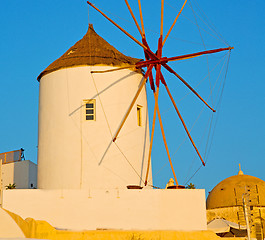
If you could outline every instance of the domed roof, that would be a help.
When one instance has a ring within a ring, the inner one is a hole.
[[[244,175],[240,169],[238,175],[232,176],[222,181],[216,186],[213,189],[209,194],[206,204],[207,209],[212,209],[216,208],[229,207],[235,206],[242,205],[242,194],[246,192],[249,193],[251,199],[254,199],[251,204],[253,206],[265,206],[265,182],[259,178],[248,175]]]
[[[88,30],[84,37],[64,53],[61,57],[56,60],[45,69],[37,78],[38,82],[45,74],[64,68],[72,67],[76,66],[93,65],[99,65],[122,66],[128,66],[133,65],[141,60],[126,56],[120,52],[112,46],[95,32],[92,24],[89,24]]]

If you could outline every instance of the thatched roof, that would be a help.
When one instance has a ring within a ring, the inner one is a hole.
[[[38,82],[45,74],[47,74],[60,69],[65,68],[77,66],[92,65],[99,65],[122,66],[128,66],[133,65],[141,59],[138,59],[126,56],[120,52],[112,46],[95,32],[91,23],[87,32],[84,37],[80,40],[67,51],[61,57],[56,60],[45,69],[37,78]]]

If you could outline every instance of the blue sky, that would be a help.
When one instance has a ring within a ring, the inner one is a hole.
[[[241,163],[244,173],[264,179],[265,133],[265,109],[264,80],[265,70],[264,63],[265,47],[264,14],[265,4],[263,0],[245,1],[217,0],[213,1],[201,0],[192,0],[185,8],[164,48],[164,56],[171,56],[205,50],[196,24],[190,23],[197,20],[199,26],[206,27],[197,14],[194,20],[193,10],[201,16],[205,13],[208,20],[229,44],[235,47],[231,54],[229,68],[222,97],[222,103],[214,117],[215,128],[213,140],[208,142],[208,154],[206,167],[202,167],[191,180],[198,188],[205,188],[207,193],[222,179],[238,173],[238,163]],[[86,1],[33,0],[15,1],[3,1],[0,10],[1,35],[0,42],[1,56],[0,60],[1,124],[0,153],[24,147],[27,159],[37,162],[38,108],[38,83],[36,79],[39,73],[60,56],[86,33],[89,19],[97,33],[123,53],[134,57],[143,58],[142,49],[118,30],[93,9],[87,6]],[[190,143],[186,141],[176,153],[178,147],[185,137],[185,133],[163,89],[159,102],[170,150],[179,182],[183,185],[200,166],[200,161]],[[165,78],[190,129],[203,105],[191,94],[182,101],[182,97],[188,92],[177,79],[165,72]],[[163,187],[172,175],[170,170],[163,145],[159,128],[157,126],[153,159],[154,185]],[[109,1],[105,0],[99,1],[94,0],[95,4],[107,13],[129,32],[140,40],[137,30],[132,21],[125,4],[123,0]],[[154,50],[159,35],[160,1],[153,1],[151,5],[143,0],[143,8],[147,39]],[[199,79],[207,74],[207,58],[199,58],[181,63],[173,63],[170,65],[194,87]],[[203,156],[207,142],[201,138],[207,127],[210,111],[204,109],[202,116],[191,132]],[[167,0],[165,6],[165,32],[167,31],[177,13],[182,1]],[[207,49],[218,47],[227,47],[222,42],[201,31]],[[202,96],[209,96],[209,86],[205,82],[196,88]],[[151,120],[153,112],[153,98],[148,86],[148,97]],[[224,57],[223,53],[209,58],[209,62],[214,61],[213,65]],[[218,71],[212,72],[211,81],[215,81]],[[137,15],[135,1],[130,1]],[[201,10],[196,6],[197,1]]]

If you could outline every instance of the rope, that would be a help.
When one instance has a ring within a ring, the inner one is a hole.
[[[82,141],[84,140],[93,156],[93,158],[92,158],[95,162],[97,159],[97,158],[87,139],[85,135],[83,135],[82,130],[80,125],[80,128],[72,118],[71,119],[73,122],[75,127],[80,131],[81,139],[81,147],[83,146]],[[68,110],[70,113],[70,109],[69,92],[69,84],[68,73],[67,76],[67,89],[68,105]],[[122,181],[127,182],[127,181],[105,166],[102,167],[104,168],[108,171],[120,178]],[[81,113],[81,117],[80,121],[82,121],[82,110]],[[72,114],[69,114],[69,116],[72,116]],[[66,68],[67,72],[69,71]],[[81,170],[81,175],[82,173],[82,169]],[[79,176],[82,177],[82,175]],[[82,183],[83,182],[79,183],[82,184]],[[80,167],[82,168],[82,166]]]
[[[205,106],[203,106],[202,109],[198,115],[196,119],[193,123],[192,128],[191,126],[190,131],[192,131],[192,130],[201,117],[204,110],[205,110]],[[203,138],[200,140],[202,141],[205,135],[207,130],[207,126],[209,125],[209,121],[210,123],[208,137],[207,139],[209,139],[209,135],[211,131],[212,125],[212,119],[211,122],[210,122],[210,118],[208,121],[208,125],[207,123],[206,128],[204,131]],[[186,141],[187,139],[187,135],[182,141],[175,152],[173,153],[172,158],[174,157],[181,147]],[[213,87],[207,98],[207,100],[211,97],[216,86],[219,78],[220,74],[219,74],[218,78],[217,78]],[[222,57],[222,58],[214,67],[211,71],[213,71],[223,60],[227,55],[227,54]],[[158,170],[160,171],[156,172],[154,176],[158,175],[168,163],[166,163]],[[207,74],[196,86],[200,85],[206,78],[209,75]],[[222,67],[221,68],[220,72],[224,71],[223,70],[224,65],[226,61],[224,61],[224,63]],[[184,98],[186,97],[191,93],[188,93]],[[193,163],[196,157],[196,155],[193,160]],[[190,170],[191,169],[193,164],[191,164]],[[213,119],[213,112],[211,115]],[[204,158],[207,159],[205,154]],[[183,101],[183,97],[180,101],[178,101],[179,103],[182,99]],[[206,145],[207,147],[208,143],[208,141]],[[190,171],[189,169],[188,172]]]
[[[217,33],[217,31],[200,17],[194,10],[190,2],[190,6],[192,10],[195,19],[195,23],[189,19],[189,18],[184,15],[184,17],[190,21],[192,23],[196,25],[199,31],[202,42],[203,43],[198,45],[203,45],[206,50],[206,45],[203,39],[201,31],[202,30],[213,37],[220,40],[227,45],[225,41],[222,39],[221,35]],[[212,114],[209,120],[210,121],[210,125],[208,121],[207,127],[204,132],[203,137],[204,138],[209,124],[209,131],[207,137],[207,141],[205,150],[204,154],[207,158],[208,160],[208,156],[212,143],[213,135],[212,133],[212,138],[210,138],[211,134],[211,132],[213,121],[213,116]],[[221,60],[210,72],[209,65],[208,57],[207,55],[207,60],[208,72],[207,76],[200,81],[197,85],[197,86],[201,84],[207,77],[209,77],[210,93],[209,97],[211,97],[211,101],[213,102],[212,95],[213,95],[213,91],[215,88],[220,75],[218,77],[215,83],[213,88],[212,89],[210,78],[210,74],[219,64],[223,59],[224,57]],[[197,14],[202,21],[216,36],[213,35],[203,28],[199,26],[196,17]],[[133,169],[140,178],[142,182],[144,182],[143,181],[140,175],[139,175],[125,155],[119,147],[115,142],[116,147],[117,147],[128,163]],[[220,97],[217,103],[217,107],[219,107],[220,106],[224,88],[225,82],[225,80],[221,91]],[[112,137],[112,133],[105,113],[101,100],[100,101],[104,114],[111,135]],[[192,129],[195,125],[201,116],[203,111],[204,111],[204,106],[197,118],[193,124]],[[182,144],[179,146],[177,150],[173,155],[174,156],[182,145],[183,145],[187,138],[188,137],[185,137]],[[109,13],[113,16],[115,16],[123,20],[132,24],[132,23],[124,19],[119,16]],[[187,97],[190,93],[188,93],[181,99],[177,102],[183,101],[182,100]],[[188,181],[200,170],[201,166],[199,168],[192,176]],[[93,71],[90,73],[101,73],[101,71],[97,71],[93,72]],[[95,86],[95,82],[93,76],[92,78]],[[226,69],[225,79],[226,79],[227,71]],[[215,122],[214,129],[215,131],[216,124]],[[169,5],[166,0],[167,4],[173,8],[170,4]],[[227,64],[227,70],[228,68],[228,62]],[[211,139],[210,145],[209,143],[210,139]],[[209,146],[209,150],[207,150],[208,146]],[[189,41],[191,43],[195,43],[190,41]],[[229,53],[229,57],[230,57],[230,51]],[[218,93],[220,89],[221,88],[219,88]],[[116,71],[116,68],[115,70],[112,71]],[[219,114],[216,115],[219,116]],[[196,3],[198,6],[197,2]],[[204,15],[207,17],[205,14]],[[218,38],[215,37],[217,36]],[[173,38],[175,37],[170,37]]]
[[[219,109],[220,109],[221,105],[222,98],[225,84],[227,79],[228,65],[229,67],[230,57],[230,50],[229,52],[228,59],[227,61],[226,70],[224,78],[224,81],[221,93],[221,95],[218,102],[217,107]],[[208,158],[209,154],[212,144],[215,131],[215,127],[216,128],[219,117],[220,111],[218,111],[217,114],[216,120],[214,125],[213,130],[212,136],[210,142],[209,149],[207,155],[204,157],[206,157],[206,161],[204,162],[208,162]],[[202,165],[201,165],[188,180],[185,184],[185,185],[197,174],[200,169],[201,169]]]
[[[96,155],[90,145],[85,135],[83,135],[82,128],[82,112],[81,110],[80,123],[80,127],[78,127],[78,126],[72,118],[71,118],[73,122],[76,127],[80,132],[81,138],[81,156],[82,154],[82,145],[83,145],[82,141],[84,140],[86,144],[89,148],[90,152],[91,152],[93,157],[92,159],[95,161],[97,161],[97,159]],[[122,181],[127,182],[122,177],[118,175],[114,172],[105,166],[103,166],[103,168],[120,178]],[[68,111],[70,112],[70,108],[69,103],[70,105],[69,98],[68,74],[67,77],[67,87],[68,105]],[[81,179],[82,177],[82,163],[81,161]],[[69,116],[72,116],[74,114],[72,113],[69,114]],[[82,109],[83,105],[83,103],[80,108],[77,109]],[[80,184],[81,186],[82,184],[82,178]],[[91,46],[89,45],[89,46],[91,52]],[[90,40],[89,38],[89,43],[90,44]],[[81,160],[82,162],[82,159]]]
[[[212,129],[213,117],[214,116],[212,113],[211,117],[212,116],[209,120],[210,121],[210,125],[207,139],[206,143],[204,156],[205,162],[206,163],[208,159],[208,155],[210,151],[211,146],[213,139],[214,138],[211,138],[211,142],[210,140],[211,130]],[[221,69],[217,79],[214,85],[213,91],[215,88],[221,73],[223,71],[224,63]],[[193,162],[190,167],[188,171],[187,176],[188,177],[189,172],[190,172],[195,159],[195,158],[194,156]],[[209,150],[208,148],[209,140],[211,143],[210,144]],[[214,135],[215,127],[217,126],[215,126],[212,132],[213,132]],[[205,129],[205,133],[203,134],[205,134],[207,129]],[[219,112],[218,113],[219,115]]]
[[[227,45],[226,42],[225,42],[223,41],[225,40],[221,39],[220,38],[217,34],[217,37],[214,35],[210,33],[205,29],[201,27],[199,27],[199,28],[211,36],[217,40],[221,41],[221,42],[225,43],[225,45]],[[186,16],[184,15],[186,14],[183,14],[181,15],[193,24],[196,25],[193,21]],[[171,5],[166,1],[166,4],[170,6],[170,7],[176,11],[177,11],[177,9]],[[202,20],[208,27],[212,32],[216,34],[206,23]]]
[[[202,36],[202,34],[199,27],[195,13],[193,8],[190,2],[189,1],[189,5],[192,10],[196,24],[197,27],[202,41],[205,51],[206,50],[206,46]],[[206,55],[207,63],[209,82],[210,91],[212,87],[211,86],[210,76],[209,61],[209,57],[210,56]],[[211,96],[211,102],[213,105],[213,100]]]
[[[203,134],[200,140],[200,146],[201,146],[206,134],[208,126],[210,125],[208,134],[208,136],[211,131],[211,121],[214,115],[214,113],[212,113],[211,112],[210,117],[207,124],[206,123],[205,131],[204,129]],[[190,172],[195,162],[196,156],[196,154],[193,159],[192,163],[191,163],[186,175],[187,175],[185,180],[185,182],[188,177]],[[205,164],[206,164],[206,160],[205,155],[204,153],[203,159],[205,160]],[[207,146],[208,144],[206,143],[205,151],[207,150]],[[203,107],[202,111],[206,108],[204,107]],[[183,184],[185,185],[188,183]]]
[[[195,88],[201,85],[208,76],[210,74],[208,73],[205,77],[200,80],[196,86],[195,84]],[[182,98],[177,101],[177,103],[179,103],[189,96],[192,92],[189,91],[189,92],[185,94]],[[219,64],[220,64],[227,54],[225,55],[224,55],[218,63],[214,66],[210,72],[210,73],[216,69]],[[172,108],[171,107],[167,108],[167,109],[163,111],[163,114],[167,112]]]
[[[193,128],[194,128],[196,123],[197,123],[201,116],[203,111],[204,111],[205,107],[206,106],[203,106],[201,111],[194,122],[192,126],[189,130],[191,132]],[[172,158],[174,157],[181,147],[186,141],[188,138],[188,136],[186,135],[179,146],[178,147],[176,151],[172,154]],[[154,176],[156,176],[160,171],[161,173],[162,169],[169,163],[165,163],[160,169]]]
[[[201,43],[197,42],[190,41],[185,39],[178,38],[171,35],[167,38],[169,38],[173,39],[183,42],[185,42],[196,45],[202,45]],[[160,33],[154,30],[147,28],[147,32],[152,33],[158,36],[160,35]]]
[[[136,170],[130,162],[126,156],[117,144],[118,143],[114,142],[117,147],[128,163],[132,168],[134,171],[138,176],[142,182],[143,184],[144,182],[144,181],[141,176],[140,176]]]
[[[224,83],[221,91],[221,95],[217,104],[218,107],[221,103],[221,100],[223,93],[226,80],[227,76],[228,70],[230,59],[231,51],[229,51],[227,64],[226,69],[224,80]]]
[[[96,85],[95,80],[93,76],[92,72],[91,70],[91,75],[93,82],[94,85],[97,93],[97,95],[99,99],[101,106],[104,116],[105,120],[107,124],[108,128],[111,138],[112,138],[113,135],[111,129],[109,122],[107,118],[106,113],[104,109],[103,104]],[[120,152],[123,156],[127,162],[143,183],[144,183],[143,179],[142,178],[138,173],[131,163],[130,162],[126,156],[120,148],[116,142],[115,143],[114,141],[115,145]]]
[[[209,19],[203,10],[199,7],[199,5],[196,0],[194,0],[196,5],[197,5],[198,8],[202,13],[209,22],[209,24],[207,23],[198,15],[201,19],[209,28],[210,29],[214,32],[225,45],[229,46],[229,45],[222,36],[216,29],[212,22],[211,23]]]
[[[96,90],[97,95],[100,102],[100,104],[102,108],[103,113],[107,124],[108,129],[112,138],[113,135],[111,129],[111,128],[108,121],[107,122],[107,117],[104,109],[103,106],[100,95],[99,96],[99,92],[98,90],[93,76],[92,71],[90,71],[94,86]]]
[[[124,21],[125,22],[129,23],[131,26],[135,26],[136,25],[132,22],[126,19],[121,17],[121,16],[114,14],[114,13],[107,10],[103,8],[100,8],[105,12],[112,16],[120,19]],[[203,45],[200,43],[191,41],[184,39],[178,38],[171,36],[169,36],[169,38],[184,42],[185,42],[198,45]],[[155,34],[158,36],[160,36],[160,33],[150,28],[146,28],[144,29],[148,31],[147,32]]]

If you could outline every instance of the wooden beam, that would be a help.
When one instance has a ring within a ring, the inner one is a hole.
[[[132,10],[128,2],[128,0],[125,0],[127,6],[133,19],[140,34],[143,39],[143,33],[136,19],[135,15],[134,15]]]
[[[157,113],[159,121],[162,134],[163,140],[166,150],[169,161],[174,178],[176,184],[178,187],[178,183],[174,168],[172,162],[169,151],[168,146],[166,140],[165,134],[163,126],[160,112],[159,107],[158,105],[157,108]],[[155,100],[157,101],[158,96],[156,95],[158,94],[154,93]]]
[[[230,47],[226,48],[221,48],[209,50],[207,50],[195,53],[189,54],[173,57],[167,58],[168,62],[171,61],[181,60],[188,59],[204,55],[209,54],[216,53],[224,51],[229,51],[235,48],[233,47]]]
[[[164,45],[169,35],[173,28],[176,23],[176,22],[180,15],[183,10],[184,6],[185,7],[187,0],[185,0],[184,4],[183,4],[181,9],[175,19],[173,23],[166,36],[162,44],[163,45]]]
[[[233,47],[229,47],[227,48],[223,48],[208,50],[200,52],[189,54],[174,57],[166,58],[168,57],[159,58],[157,57],[150,60],[143,61],[136,63],[136,67],[138,68],[145,67],[151,64],[165,64],[171,61],[182,60],[188,59],[204,55],[209,54],[211,54],[223,51],[235,49]]]
[[[172,96],[167,85],[165,85],[165,87],[170,98],[179,117],[186,132],[191,142],[199,157],[203,165],[205,166],[205,163],[202,158],[192,138],[182,117],[180,113]]]
[[[146,82],[148,77],[150,74],[152,70],[153,66],[154,65],[150,65],[147,70],[147,72],[146,72],[144,77],[136,93],[128,109],[120,125],[114,136],[112,141],[115,142],[117,138],[117,137],[121,130],[131,111],[138,97]]]
[[[216,111],[211,107],[208,104],[193,88],[178,74],[171,68],[166,64],[163,64],[164,67],[170,72],[179,78],[179,80],[181,80],[195,95],[210,109],[214,112]]]
[[[156,94],[157,94],[157,98],[155,98],[155,104],[153,117],[152,124],[151,137],[149,151],[148,157],[148,161],[146,174],[145,183],[145,187],[147,184],[148,178],[151,162],[151,155],[153,143],[154,134],[156,118],[157,109],[158,103],[159,87],[157,87],[156,92],[153,93]]]
[[[134,41],[139,45],[144,48],[144,49],[148,51],[147,47],[144,45],[130,34],[121,27],[111,19],[104,13],[100,10],[93,4],[88,1],[87,2],[87,3],[100,13],[108,20],[124,33],[130,38]]]
[[[142,11],[141,2],[142,1],[138,0],[138,2],[140,17],[141,20],[142,32],[145,39],[145,33],[144,24]]]
[[[164,15],[164,0],[161,0],[161,18],[160,33],[160,37],[164,36],[163,35],[163,29]]]

